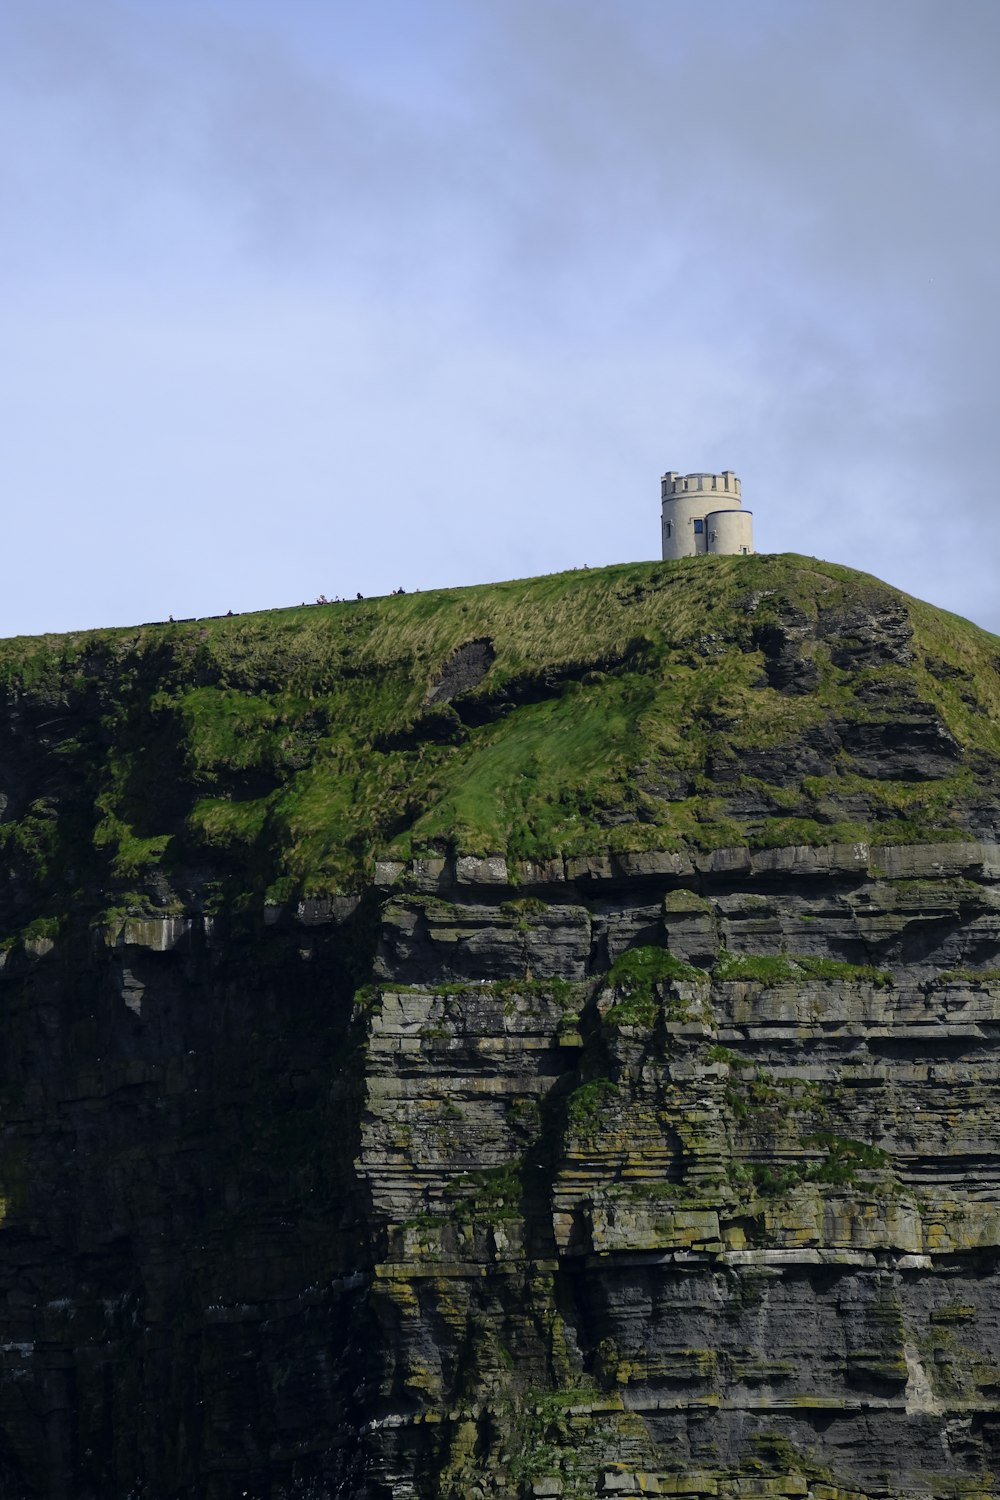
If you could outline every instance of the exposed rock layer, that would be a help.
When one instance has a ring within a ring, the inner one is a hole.
[[[753,558],[700,570],[642,568],[527,586],[514,601],[392,601],[411,634],[390,638],[375,606],[314,629],[283,618],[280,650],[262,626],[220,625],[214,641],[171,630],[144,640],[9,644],[0,651],[0,928],[0,1500],[324,1500],[631,1496],[991,1497],[1000,1493],[1000,847],[998,683],[988,638],[840,569]],[[570,615],[592,587],[590,625],[550,662],[530,653],[571,586]]]
[[[369,1007],[368,1076],[360,1162],[386,1235],[372,1298],[399,1351],[383,1371],[373,1494],[553,1493],[828,1494],[994,1494],[999,1380],[996,1258],[1000,1235],[996,1037],[1000,1008],[1000,909],[996,849],[879,851],[886,865],[905,859],[905,877],[865,870],[854,849],[808,863],[794,850],[756,874],[582,879],[506,904],[484,886],[456,902],[416,894],[388,906],[378,966],[385,980]],[[643,988],[626,961],[657,947],[676,957],[672,975]],[[440,1474],[425,1491],[406,1488],[421,1471]]]
[[[1000,1199],[997,1033],[1000,1021],[1000,850],[953,845],[895,850],[774,851],[756,872],[718,853],[705,873],[585,871],[515,887],[496,884],[497,862],[398,872],[378,924],[371,983],[352,999],[347,960],[376,933],[363,904],[344,923],[316,908],[243,933],[175,919],[134,920],[108,930],[92,952],[22,950],[5,971],[3,1172],[9,1203],[0,1236],[2,1496],[371,1496],[712,1494],[992,1495],[998,1455]]]

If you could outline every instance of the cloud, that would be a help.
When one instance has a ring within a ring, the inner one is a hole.
[[[406,536],[405,562],[433,581],[471,581],[494,569],[530,570],[656,551],[658,470],[732,466],[742,475],[762,546],[832,555],[1000,627],[994,580],[1000,525],[990,486],[1000,455],[996,431],[1000,193],[994,185],[1000,114],[990,69],[1000,40],[1000,15],[992,1],[862,0],[715,0],[479,0],[375,0],[363,8],[257,0],[176,0],[168,7],[123,0],[10,0],[0,21],[0,175],[12,364],[0,391],[22,433],[91,413],[69,467],[22,440],[16,477],[25,494],[58,513],[57,493],[109,496],[107,475],[140,473],[155,508],[211,505],[222,540],[245,512],[270,513],[264,475],[294,475],[303,524],[322,536],[326,469],[350,473],[359,518],[338,511],[337,542],[357,573],[375,576],[389,536]],[[188,456],[144,467],[137,434],[159,451],[157,413],[168,413]],[[275,559],[273,536],[242,567],[263,581]],[[413,526],[414,495],[434,524]]]

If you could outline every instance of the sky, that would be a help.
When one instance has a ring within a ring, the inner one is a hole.
[[[0,11],[0,436],[3,518],[0,636],[115,625],[525,576],[659,556],[659,475],[735,469],[761,552],[797,552],[855,566],[1000,632],[1000,254],[1000,5],[988,0],[272,0],[5,0]]]

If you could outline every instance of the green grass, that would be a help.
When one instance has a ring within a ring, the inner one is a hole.
[[[616,1030],[625,1027],[652,1028],[660,1012],[660,1001],[656,991],[664,986],[679,981],[687,983],[705,981],[708,976],[704,971],[684,962],[665,949],[650,945],[625,951],[608,971],[607,983],[617,991],[618,998],[605,1014],[605,1024]]]
[[[523,1191],[521,1179],[521,1161],[513,1161],[497,1167],[462,1173],[453,1178],[446,1189],[451,1216],[457,1219],[511,1219],[520,1217],[520,1207]]]
[[[654,946],[644,946],[625,951],[612,965],[607,976],[608,983],[618,989],[625,997],[646,997],[652,995],[653,986],[676,981],[689,982],[704,981],[707,977],[705,971],[678,959],[676,955],[665,949]]]
[[[857,1183],[860,1171],[880,1171],[891,1163],[891,1155],[883,1149],[855,1139],[843,1137],[827,1131],[820,1131],[804,1138],[802,1144],[807,1147],[813,1146],[823,1149],[826,1153],[825,1159],[809,1171],[809,1180],[837,1184]]]
[[[940,984],[959,982],[980,986],[1000,983],[1000,969],[975,969],[963,967],[943,971],[936,976],[936,982]]]
[[[717,981],[757,982],[767,986],[807,979],[816,979],[842,983],[870,983],[879,988],[891,986],[894,980],[891,972],[867,965],[856,965],[828,958],[803,955],[752,955],[723,952],[712,970],[712,977]]]
[[[791,555],[638,563],[504,583],[233,617],[0,641],[0,693],[9,712],[5,759],[27,767],[28,795],[0,828],[0,852],[31,916],[95,913],[133,894],[148,905],[213,884],[223,900],[279,901],[364,887],[378,855],[505,854],[518,860],[650,849],[703,850],[724,846],[944,840],[965,837],[970,814],[1000,762],[1000,640],[852,570]],[[829,771],[772,787],[745,774],[749,754],[773,750],[779,763],[799,738],[833,722],[894,721],[908,692],[940,717],[962,750],[948,776],[917,782],[867,777],[845,756]],[[795,696],[767,687],[752,630],[792,611],[799,618],[853,617],[886,604],[906,607],[914,628],[912,665],[885,668],[884,683],[900,699],[875,708],[855,691],[866,675],[837,666],[824,639],[806,643],[818,675],[814,691]],[[485,679],[451,706],[426,701],[456,647],[486,636],[496,653]],[[733,798],[748,790],[771,802],[770,813],[743,815]]]
[[[724,1063],[731,1068],[742,1070],[753,1067],[751,1061],[721,1044],[713,1043],[706,1049],[706,1057],[711,1062]]]
[[[608,1078],[599,1078],[581,1085],[568,1097],[566,1111],[567,1122],[574,1131],[581,1132],[594,1131],[605,1111],[619,1095],[618,1086]]]
[[[874,1185],[865,1174],[884,1172],[891,1163],[890,1154],[867,1143],[822,1131],[802,1138],[798,1145],[804,1148],[820,1148],[824,1153],[819,1162],[806,1157],[790,1162],[780,1163],[757,1160],[731,1163],[729,1175],[734,1186],[752,1184],[755,1191],[766,1198],[782,1196],[801,1184],[810,1183],[874,1190]]]

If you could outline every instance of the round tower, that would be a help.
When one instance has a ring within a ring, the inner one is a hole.
[[[740,481],[733,472],[680,474],[670,470],[661,480],[662,516],[662,555],[665,561],[702,554],[748,554],[752,552],[752,513],[742,508]]]

